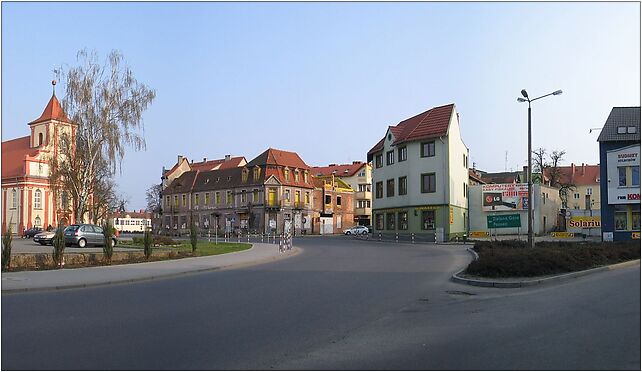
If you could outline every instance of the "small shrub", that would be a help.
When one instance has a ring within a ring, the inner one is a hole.
[[[63,268],[64,252],[65,246],[64,233],[64,229],[62,225],[59,225],[54,236],[52,240],[53,248],[52,258],[55,264],[58,268]]]
[[[113,252],[113,243],[112,239],[113,235],[113,227],[108,219],[107,221],[103,226],[103,259],[106,264],[110,265],[112,260]]]
[[[144,255],[147,260],[149,259],[152,253],[152,236],[151,231],[147,230],[144,233],[143,239],[144,251]]]
[[[144,237],[132,237],[132,241],[134,245],[144,245]]]
[[[10,266],[11,255],[12,241],[12,234],[11,227],[9,227],[2,236],[2,270],[8,270]]]

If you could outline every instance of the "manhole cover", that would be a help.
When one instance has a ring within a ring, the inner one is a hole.
[[[473,293],[462,291],[448,290],[450,291],[446,291],[446,293],[454,295],[457,295],[472,296],[477,294]]]

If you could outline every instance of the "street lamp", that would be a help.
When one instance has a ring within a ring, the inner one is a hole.
[[[531,137],[531,102],[552,95],[558,95],[562,94],[562,90],[558,90],[553,92],[536,98],[530,99],[526,90],[522,88],[521,93],[523,97],[518,97],[517,102],[528,102],[528,170],[527,174],[528,190],[528,248],[534,248],[533,233],[533,225],[532,180],[532,160]]]

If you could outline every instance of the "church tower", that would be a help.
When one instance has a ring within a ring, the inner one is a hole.
[[[30,148],[38,148],[47,152],[52,151],[56,154],[58,149],[60,134],[67,133],[73,141],[75,137],[78,124],[75,124],[68,118],[63,109],[55,94],[55,90],[56,80],[51,82],[54,90],[52,96],[40,117],[28,124],[31,130],[30,143]]]

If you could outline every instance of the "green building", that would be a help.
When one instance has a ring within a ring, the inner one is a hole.
[[[435,234],[438,240],[443,231],[443,239],[448,240],[463,236],[467,231],[468,199],[468,161],[469,151],[461,139],[458,114],[453,103],[445,106],[435,107],[387,128],[385,135],[368,153],[368,161],[373,161],[372,182],[374,186],[373,205],[373,226],[375,233],[424,234]]]

